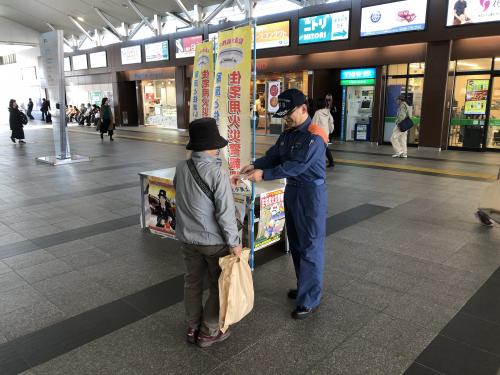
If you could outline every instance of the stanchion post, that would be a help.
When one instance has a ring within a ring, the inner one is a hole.
[[[253,25],[253,70],[252,74],[253,80],[253,97],[252,120],[252,162],[256,161],[256,124],[257,120],[255,112],[256,94],[256,86],[257,88],[256,79],[256,19],[251,19],[249,24]],[[250,212],[251,220],[250,243],[250,266],[253,272],[255,265],[255,235],[254,231],[255,223],[255,182],[252,182],[251,197],[251,208]]]

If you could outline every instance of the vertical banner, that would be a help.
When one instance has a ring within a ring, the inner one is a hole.
[[[252,26],[246,26],[232,30],[220,32],[218,38],[217,54],[214,89],[211,115],[217,122],[221,135],[229,141],[225,154],[231,174],[238,174],[241,167],[250,163],[251,159],[251,136],[250,97]]]
[[[194,61],[191,94],[190,121],[205,117],[209,117],[211,107],[213,80],[214,69],[213,54],[213,41],[209,41],[199,44],[197,44],[195,48],[195,57]]]
[[[280,81],[268,81],[267,83],[268,87],[267,94],[267,98],[268,102],[267,107],[267,112],[270,113],[274,113],[278,110],[279,106],[278,97],[280,93]]]
[[[65,93],[64,70],[63,33],[60,29],[42,34],[40,38],[40,45],[41,61],[44,78],[41,85],[47,87],[52,113],[52,122],[56,159],[62,159],[71,158],[69,143],[66,125],[65,108]]]

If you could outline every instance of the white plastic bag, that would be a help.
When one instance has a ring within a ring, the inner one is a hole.
[[[219,264],[222,271],[219,278],[219,300],[220,304],[219,321],[219,327],[222,332],[226,332],[229,326],[239,321],[249,313],[253,309],[254,301],[254,294],[252,274],[250,267],[248,263],[250,251],[249,249],[244,249],[240,257],[229,255],[219,259]]]

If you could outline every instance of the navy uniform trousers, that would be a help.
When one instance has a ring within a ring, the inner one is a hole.
[[[320,302],[323,283],[324,263],[324,243],[326,231],[327,193],[325,184],[318,186],[312,183],[299,186],[291,184],[286,185],[284,198],[286,227],[290,251],[293,259],[297,280],[297,306],[316,308]]]

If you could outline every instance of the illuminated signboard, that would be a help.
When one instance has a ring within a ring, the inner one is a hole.
[[[361,27],[360,37],[389,34],[413,31],[420,31],[425,29],[426,25],[426,19],[427,1],[423,0],[407,0],[403,1],[398,1],[390,3],[362,8]]]
[[[137,45],[135,46],[121,48],[121,60],[122,64],[128,64],[141,63],[142,61],[141,50],[141,45]]]
[[[347,11],[302,18],[299,19],[299,44],[305,44],[322,42],[342,40],[348,39],[349,35],[349,11]]]
[[[67,71],[71,71],[70,58],[71,57],[65,57],[64,60],[64,69],[65,73]]]
[[[279,47],[289,46],[289,29],[290,27],[288,19],[287,21],[283,21],[274,23],[261,25],[257,25],[256,30],[256,48],[259,49]]]
[[[195,53],[195,46],[203,41],[202,35],[198,35],[196,36],[192,36],[179,39],[176,39],[175,43],[176,51],[176,58],[194,57]]]
[[[85,54],[81,55],[78,55],[72,56],[72,60],[73,70],[83,70],[88,68],[87,59],[87,55]]]
[[[145,54],[146,62],[169,60],[168,41],[164,41],[155,43],[145,44]]]
[[[106,51],[102,51],[102,52],[91,53],[89,54],[90,62],[90,67],[93,68],[107,67],[107,60]]]
[[[458,26],[468,24],[491,22],[500,22],[500,0],[471,0],[465,1],[449,0],[448,5],[447,26]]]

